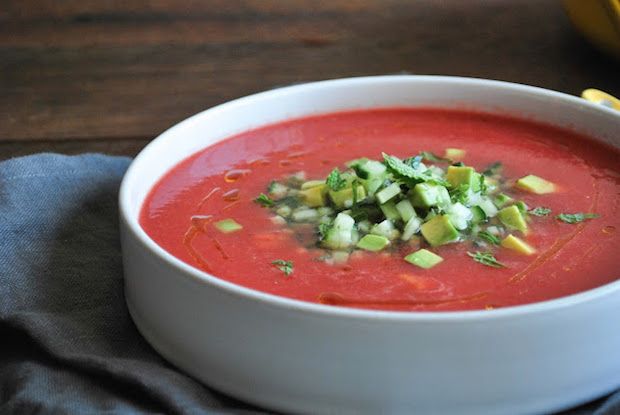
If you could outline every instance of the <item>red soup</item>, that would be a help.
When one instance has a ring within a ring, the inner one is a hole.
[[[263,292],[310,302],[371,309],[430,311],[488,309],[544,301],[600,286],[618,279],[618,254],[620,221],[618,151],[570,131],[510,117],[465,111],[430,109],[389,109],[342,112],[288,121],[235,135],[187,158],[166,174],[153,189],[143,205],[140,219],[142,227],[153,240],[182,261],[222,279]]]

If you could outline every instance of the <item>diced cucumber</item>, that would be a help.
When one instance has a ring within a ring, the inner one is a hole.
[[[343,213],[339,213],[334,220],[331,228],[327,231],[322,243],[325,247],[336,250],[348,248],[353,245],[353,229],[355,222],[353,218]]]
[[[418,217],[414,216],[407,222],[404,228],[403,233],[401,238],[403,241],[407,241],[411,239],[415,233],[419,231],[422,224],[422,220]]]
[[[296,222],[312,222],[316,221],[319,217],[318,211],[315,209],[301,208],[294,211],[291,215],[291,219]]]
[[[498,212],[498,210],[491,200],[485,197],[481,199],[478,205],[484,212],[486,214],[487,218],[491,218],[496,216]]]
[[[399,183],[393,183],[377,192],[375,196],[379,204],[384,204],[389,200],[401,193],[401,189]]]
[[[277,214],[284,217],[289,217],[292,211],[292,210],[289,206],[285,205],[279,207],[276,211]]]
[[[477,224],[485,222],[487,220],[487,216],[483,209],[481,207],[477,206],[473,206],[472,208],[471,206],[472,218],[472,223]]]
[[[368,251],[377,252],[383,249],[391,243],[385,236],[371,234],[367,234],[358,242],[356,246],[361,249],[368,250]]]
[[[371,234],[382,236],[386,237],[387,239],[392,240],[396,239],[400,236],[400,232],[396,229],[392,221],[387,219],[375,225],[371,229]]]
[[[366,220],[364,220],[357,223],[358,230],[361,232],[366,233],[370,232],[371,225],[370,221]]]
[[[401,216],[398,211],[395,205],[394,201],[391,200],[381,205],[380,206],[381,211],[382,211],[386,218],[391,220],[392,221],[397,221],[401,219]]]
[[[444,207],[450,205],[450,197],[448,191],[444,186],[428,183],[417,183],[412,192],[411,202],[413,206],[427,209],[434,206]]]
[[[214,226],[221,232],[225,233],[229,233],[241,230],[243,227],[241,224],[237,223],[234,219],[228,218],[214,223]]]
[[[277,200],[282,198],[286,196],[288,192],[289,188],[286,186],[280,183],[274,181],[270,185],[268,189],[268,193],[271,198]]]
[[[495,204],[498,208],[502,208],[503,207],[507,204],[513,201],[513,199],[509,196],[503,193],[500,193],[495,199]]]
[[[432,252],[425,249],[421,249],[406,256],[404,259],[408,262],[419,267],[426,269],[432,268],[443,261],[442,257]]]
[[[369,160],[362,164],[359,164],[355,170],[358,176],[363,179],[375,178],[379,177],[383,178],[385,176],[386,168],[385,164],[373,160]]]
[[[473,214],[471,210],[458,202],[449,207],[448,212],[448,216],[452,224],[455,228],[459,230],[463,230],[467,228],[469,221],[471,221],[473,217]]]
[[[406,223],[413,217],[417,216],[415,211],[410,201],[405,199],[396,204],[395,207],[403,221]]]

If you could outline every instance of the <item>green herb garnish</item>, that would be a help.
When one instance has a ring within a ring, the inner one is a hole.
[[[500,245],[500,239],[496,236],[492,234],[487,231],[482,231],[478,233],[478,237],[481,239],[494,245]]]
[[[533,215],[536,216],[541,216],[539,217],[547,216],[551,213],[551,209],[544,207],[536,207],[528,211],[528,213]]]
[[[488,252],[480,252],[478,251],[474,253],[468,252],[467,253],[473,260],[482,264],[488,266],[496,268],[501,268],[506,266],[497,260],[492,253]]]
[[[452,160],[447,158],[445,158],[438,156],[431,152],[423,151],[418,155],[420,156],[425,160],[427,160],[433,162],[452,162]]]
[[[590,219],[598,218],[599,216],[598,214],[588,213],[576,213],[572,214],[566,213],[562,213],[558,215],[557,214],[556,218],[561,221],[569,224],[573,224],[585,221],[585,220]]]
[[[274,205],[275,203],[273,200],[266,195],[262,193],[253,201],[265,207],[270,207]]]
[[[338,191],[343,189],[346,185],[346,180],[343,179],[338,168],[335,168],[328,176],[326,180],[327,186],[334,191]]]
[[[278,260],[274,260],[271,264],[272,264],[281,271],[287,276],[291,275],[293,272],[293,262],[291,261],[279,259]]]
[[[485,176],[491,176],[495,175],[499,173],[503,167],[503,164],[500,162],[496,162],[491,164],[484,170],[482,174]]]
[[[425,182],[442,185],[448,187],[450,186],[449,182],[440,178],[432,177],[430,171],[419,172],[411,165],[404,162],[397,157],[382,153],[384,160],[384,162],[388,170],[395,178],[400,179],[410,184]]]

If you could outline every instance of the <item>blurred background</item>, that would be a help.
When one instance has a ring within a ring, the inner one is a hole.
[[[0,159],[43,151],[77,153],[89,151],[133,155],[163,130],[187,116],[228,100],[281,85],[341,77],[400,73],[457,75],[497,79],[528,84],[578,95],[584,88],[595,87],[620,96],[620,66],[611,46],[603,44],[607,54],[594,47],[571,23],[571,17],[583,31],[591,12],[574,5],[568,14],[563,1],[555,0],[238,0],[124,0],[0,0]],[[620,17],[606,24],[602,37],[615,33],[620,40]],[[613,7],[617,0],[576,0],[602,7]],[[590,37],[601,36],[598,23]]]

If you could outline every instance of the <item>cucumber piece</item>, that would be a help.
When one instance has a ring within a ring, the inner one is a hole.
[[[471,209],[472,215],[472,223],[477,224],[483,223],[487,220],[487,216],[483,209],[481,207],[477,206],[473,206]]]
[[[422,220],[418,217],[414,216],[407,222],[404,228],[401,238],[403,241],[407,241],[411,239],[415,233],[419,231],[422,224]]]
[[[388,202],[381,205],[380,206],[381,211],[382,211],[386,218],[391,220],[392,221],[397,221],[401,219],[401,216],[398,211],[395,205],[394,201],[388,201]]]
[[[499,208],[501,208],[507,204],[513,201],[513,199],[509,196],[503,193],[500,193],[495,199],[495,205]]]
[[[473,214],[470,209],[461,204],[462,203],[457,202],[449,207],[448,212],[448,216],[452,224],[455,228],[459,230],[465,230],[468,226],[468,222],[472,220]]]
[[[496,216],[498,212],[498,210],[491,200],[487,198],[482,198],[478,204],[478,205],[484,212],[486,214],[487,218],[491,218]]]
[[[291,219],[296,222],[316,222],[319,218],[318,210],[305,208],[301,208],[294,211],[291,215]]]
[[[348,215],[343,213],[339,213],[334,220],[332,227],[328,229],[322,242],[322,245],[333,250],[345,249],[352,246],[354,240],[353,229],[355,222],[353,218]]]
[[[384,204],[389,200],[401,193],[401,189],[399,183],[393,183],[377,192],[375,196],[379,204]]]
[[[371,229],[371,234],[383,236],[390,240],[395,240],[400,236],[400,232],[396,229],[392,221],[387,219],[375,225]]]
[[[374,252],[380,251],[390,244],[390,241],[386,237],[372,234],[368,234],[363,237],[356,245],[358,248]]]
[[[384,178],[386,171],[386,166],[382,163],[372,160],[368,160],[364,163],[361,163],[356,166],[355,170],[358,176],[363,179],[375,178],[379,177]]]
[[[401,219],[406,223],[413,217],[417,216],[412,204],[409,200],[405,199],[394,205]]]
[[[421,249],[406,256],[404,259],[408,262],[421,268],[428,269],[433,267],[442,262],[443,260],[442,256],[437,255],[432,252],[425,249]]]
[[[214,226],[221,232],[226,233],[230,233],[238,231],[242,229],[244,227],[240,224],[238,223],[233,219],[229,218],[214,223]]]
[[[416,207],[427,209],[434,206],[444,207],[450,205],[450,197],[448,191],[444,186],[427,183],[417,183],[412,192],[411,201],[413,206]]]

